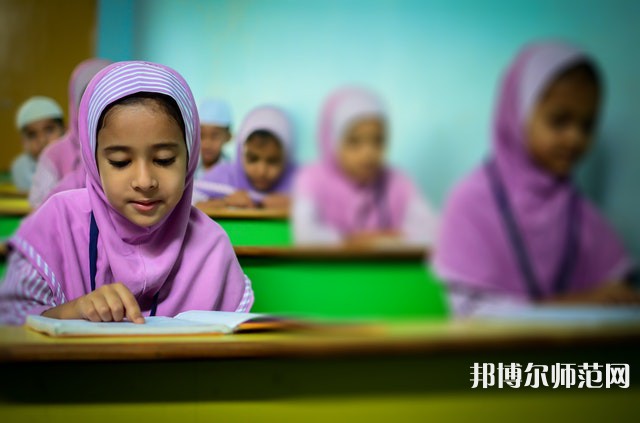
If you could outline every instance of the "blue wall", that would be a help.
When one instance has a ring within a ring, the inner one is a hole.
[[[211,95],[230,99],[238,121],[253,105],[274,101],[288,108],[296,119],[300,136],[299,157],[304,162],[316,157],[315,126],[317,112],[326,93],[341,84],[355,82],[374,88],[388,101],[392,120],[392,142],[389,159],[412,175],[432,201],[440,207],[450,187],[486,154],[495,89],[501,73],[522,43],[539,38],[560,37],[582,45],[601,60],[608,84],[608,98],[600,140],[581,172],[581,182],[619,230],[636,256],[640,258],[640,221],[634,218],[640,209],[640,168],[635,164],[640,155],[640,144],[636,140],[640,131],[640,83],[637,77],[640,66],[640,51],[635,44],[640,38],[640,1],[555,0],[483,1],[467,0],[366,0],[193,0],[101,0],[100,5],[98,54],[115,59],[143,59],[161,62],[176,68],[187,78],[198,100]]]

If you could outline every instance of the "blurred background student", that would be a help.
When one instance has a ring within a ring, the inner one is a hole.
[[[111,63],[107,60],[97,59],[88,59],[77,65],[72,74],[69,81],[68,94],[69,101],[68,108],[68,115],[69,123],[67,131],[61,139],[53,143],[43,151],[34,175],[33,184],[29,193],[29,202],[33,208],[38,208],[52,193],[84,187],[86,176],[82,163],[77,132],[77,119],[78,109],[82,95],[92,77],[99,71]]]
[[[287,114],[278,107],[268,105],[255,108],[246,116],[238,132],[236,156],[234,162],[217,165],[196,182],[194,196],[197,202],[208,207],[222,208],[226,207],[239,208],[252,208],[259,207],[275,209],[289,209],[289,192],[294,171],[295,171],[293,126]]]
[[[199,109],[201,136],[201,151],[200,164],[196,173],[196,179],[200,178],[215,166],[228,161],[228,159],[223,152],[223,148],[232,138],[231,126],[232,122],[232,116],[230,106],[226,101],[218,99],[207,99],[201,103]]]
[[[63,112],[59,105],[51,98],[40,96],[34,96],[23,103],[18,110],[16,116],[16,125],[21,136],[23,151],[19,156],[15,158],[11,166],[11,180],[18,190],[25,193],[30,190],[38,159],[42,152],[48,144],[62,136],[64,132]]]
[[[303,244],[369,244],[393,242],[430,245],[434,237],[437,225],[436,215],[424,197],[408,177],[385,164],[385,154],[389,122],[382,101],[373,93],[358,87],[347,87],[335,91],[326,101],[321,113],[319,125],[319,140],[322,160],[301,170],[295,182],[294,195],[293,219],[295,242]]]
[[[592,303],[639,303],[640,295],[627,284],[633,265],[616,234],[595,207],[585,199],[572,183],[572,170],[592,144],[604,92],[604,87],[599,70],[593,59],[573,46],[557,42],[547,42],[526,46],[510,66],[503,79],[494,118],[493,135],[493,151],[489,159],[459,184],[450,195],[443,218],[442,232],[436,250],[435,267],[439,275],[449,283],[453,310],[459,314],[478,314],[535,302]]]

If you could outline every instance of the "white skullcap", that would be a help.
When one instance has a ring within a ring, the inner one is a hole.
[[[226,101],[218,99],[209,99],[202,102],[199,109],[200,123],[204,124],[214,125],[224,127],[229,127],[232,122],[232,118],[230,106]]]
[[[19,131],[20,130],[30,123],[43,119],[62,119],[64,115],[62,110],[55,100],[48,97],[40,96],[34,96],[23,103],[18,110],[16,117],[16,125]]]

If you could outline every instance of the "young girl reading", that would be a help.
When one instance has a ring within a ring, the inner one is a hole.
[[[603,90],[598,70],[593,60],[580,50],[562,43],[543,43],[527,46],[517,57],[504,77],[495,115],[493,131],[493,152],[488,160],[457,186],[449,198],[434,261],[436,270],[443,279],[449,282],[453,311],[461,315],[479,314],[539,302],[613,303],[618,302],[638,302],[640,296],[624,283],[633,266],[619,239],[601,215],[578,191],[572,182],[571,171],[589,147],[594,134]]]
[[[54,195],[23,223],[10,242],[11,249],[6,280],[0,289],[0,321],[20,324],[29,313],[64,319],[87,319],[93,321],[119,321],[125,318],[141,324],[148,315],[172,316],[186,310],[248,311],[254,301],[250,283],[243,274],[227,236],[217,224],[191,205],[193,179],[199,160],[199,125],[197,111],[190,89],[182,77],[172,69],[157,64],[142,62],[120,62],[105,68],[89,83],[80,106],[78,128],[84,166],[88,176],[87,187]]]
[[[251,111],[242,123],[237,137],[238,143],[236,157],[234,163],[224,163],[216,166],[200,180],[196,182],[198,201],[210,207],[225,207],[248,208],[259,207],[284,209],[289,207],[289,191],[294,170],[293,129],[290,120],[284,111],[275,106],[262,106]]]
[[[437,217],[419,191],[409,179],[398,171],[387,166],[384,161],[384,154],[387,142],[387,121],[385,109],[377,96],[366,90],[355,87],[348,87],[336,91],[327,99],[320,117],[319,136],[322,160],[301,170],[294,185],[293,225],[296,242],[306,244],[337,244],[342,243],[367,245],[390,242],[430,245],[435,235]]]

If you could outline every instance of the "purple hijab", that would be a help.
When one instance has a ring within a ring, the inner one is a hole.
[[[136,297],[144,313],[149,312],[153,296],[158,293],[157,315],[172,316],[182,311],[195,309],[204,310],[249,311],[253,297],[227,236],[221,228],[203,213],[191,206],[193,179],[199,160],[199,125],[196,107],[189,86],[178,73],[162,65],[144,62],[120,62],[111,65],[99,72],[89,83],[81,102],[78,123],[81,152],[87,176],[87,188],[66,191],[53,196],[21,225],[10,244],[26,257],[50,286],[58,304],[77,298],[90,292],[89,254],[90,215],[92,211],[99,229],[96,286],[117,282],[123,282]],[[118,213],[109,203],[103,190],[95,158],[97,126],[100,115],[108,105],[123,97],[138,92],[151,92],[169,95],[178,104],[185,123],[185,137],[189,158],[184,193],[176,207],[159,222],[149,228],[137,226]]]
[[[216,166],[204,175],[201,179],[196,182],[196,189],[213,198],[225,196],[237,191],[247,191],[255,201],[260,201],[263,195],[273,193],[288,193],[291,187],[292,178],[295,171],[294,150],[294,136],[291,121],[285,112],[277,107],[268,105],[255,108],[246,116],[240,127],[237,138],[237,148],[235,160],[230,163],[222,163]],[[280,141],[286,156],[286,163],[285,168],[279,179],[269,191],[259,192],[253,188],[244,170],[243,162],[244,146],[250,135],[258,130],[265,130],[274,134]]]
[[[78,171],[82,173],[82,178],[75,178],[82,184],[74,186],[70,186],[70,188],[79,188],[84,186],[84,174],[79,145],[77,123],[79,106],[82,95],[91,78],[102,69],[112,63],[106,60],[93,58],[86,60],[77,65],[70,78],[68,90],[68,129],[64,136],[59,140],[53,143],[42,152],[41,159],[48,160],[53,166],[57,172],[60,180],[66,175],[74,171]]]
[[[318,209],[322,222],[336,229],[343,235],[347,235],[362,231],[385,230],[400,230],[410,201],[415,192],[415,188],[409,179],[399,172],[386,167],[377,182],[367,186],[358,186],[345,175],[337,163],[337,147],[344,134],[354,123],[363,118],[376,117],[386,121],[386,111],[380,99],[369,91],[356,87],[346,87],[333,92],[326,101],[320,116],[318,137],[321,151],[321,160],[301,170],[296,180],[296,193],[311,200]]]
[[[558,75],[575,64],[593,62],[585,53],[563,43],[544,43],[527,46],[516,58],[504,76],[493,124],[493,148],[492,159],[500,175],[542,296],[547,297],[555,294],[554,280],[566,251],[569,220],[576,216],[568,216],[568,204],[572,197],[577,197],[576,211],[582,217],[577,230],[577,244],[573,252],[575,260],[566,282],[566,290],[572,292],[591,289],[599,284],[622,277],[631,267],[631,262],[615,233],[594,207],[579,194],[570,179],[559,179],[536,165],[526,150],[525,125],[538,99]],[[477,169],[457,186],[448,199],[442,228],[434,259],[435,268],[441,277],[451,283],[458,283],[525,299],[530,299],[525,278],[518,265],[511,242],[492,192],[486,166]]]

